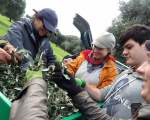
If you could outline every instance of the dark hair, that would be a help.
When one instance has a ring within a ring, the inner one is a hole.
[[[145,42],[145,46],[149,52],[150,50],[150,40],[148,40]]]
[[[33,11],[36,13],[32,16],[35,18],[37,18],[41,20],[44,19],[39,15],[37,10],[33,9]]]
[[[37,12],[36,14],[35,12],[34,17],[38,19],[43,20],[43,19]]]
[[[140,44],[140,45],[144,43],[145,41],[150,39],[150,27],[143,25],[137,24],[135,25],[134,25],[127,29],[125,33],[121,36],[120,41],[121,39],[120,43],[122,46],[130,39],[132,39],[136,42]]]

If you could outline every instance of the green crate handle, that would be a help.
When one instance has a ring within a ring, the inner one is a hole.
[[[11,103],[9,99],[3,94],[0,92],[0,108],[3,108],[1,109],[0,110],[0,120],[9,120],[10,111],[11,107]],[[81,119],[79,120],[83,119],[85,118],[83,118],[81,113],[77,112],[78,113],[73,113],[73,114],[67,117],[62,118],[62,120],[74,120]],[[98,106],[103,107],[103,102],[99,102],[98,105]]]
[[[75,120],[81,118],[82,114],[81,116],[81,113],[77,112],[78,113],[75,113],[67,117],[65,117],[61,120]]]
[[[0,92],[0,109],[1,107],[0,112],[0,120],[9,120],[10,111],[11,107],[11,103],[9,99],[3,94]]]

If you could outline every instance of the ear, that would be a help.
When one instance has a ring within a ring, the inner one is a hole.
[[[108,48],[108,54],[111,54],[112,50],[113,49]]]

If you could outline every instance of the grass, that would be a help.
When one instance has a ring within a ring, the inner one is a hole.
[[[10,19],[4,16],[0,15],[0,22],[4,24],[4,25],[8,27],[13,23],[8,20]]]
[[[56,56],[57,60],[62,60],[64,56],[69,55],[69,53],[65,51],[58,46],[56,44],[52,43],[52,47],[54,51],[54,53]]]
[[[7,31],[7,27],[6,27],[2,24],[0,22],[0,36],[4,35]]]
[[[12,24],[7,17],[0,15],[0,36],[4,35],[8,30],[9,26]],[[61,61],[62,60],[64,56],[68,55],[69,53],[65,51],[53,43],[51,45],[53,49],[54,53],[56,56],[57,60]]]
[[[0,36],[4,35],[7,31],[10,25],[12,24],[7,17],[0,15]]]

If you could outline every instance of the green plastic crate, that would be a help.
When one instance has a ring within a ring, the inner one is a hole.
[[[10,111],[11,107],[11,103],[9,99],[5,97],[7,96],[3,95],[0,91],[0,120],[9,120]],[[84,118],[83,118],[81,113],[77,112],[78,113],[73,113],[73,114],[67,117],[65,117],[61,120],[84,120]],[[104,102],[100,102],[99,104],[98,102],[98,107],[99,105],[102,109],[103,103]]]
[[[9,99],[5,97],[7,96],[3,95],[0,91],[0,120],[9,120],[9,116],[11,107],[11,103]]]
[[[84,119],[81,114],[82,113],[76,112],[78,113],[75,113],[67,117],[65,117],[61,120],[76,120],[81,119],[79,120],[84,120]]]

